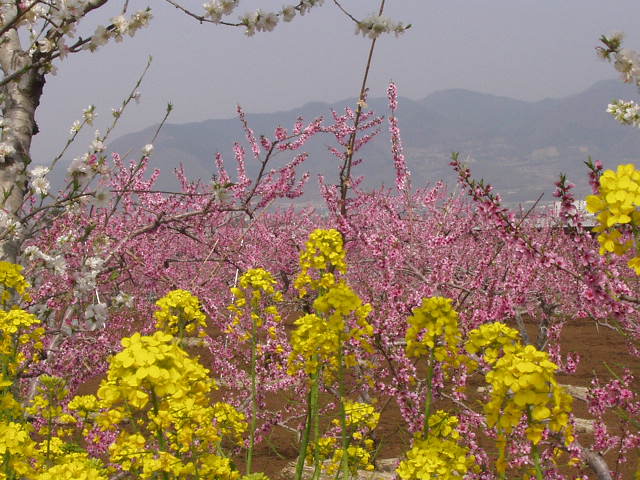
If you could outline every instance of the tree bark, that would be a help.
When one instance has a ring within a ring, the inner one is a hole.
[[[17,221],[27,187],[25,174],[30,161],[30,150],[32,138],[37,132],[37,125],[35,119],[35,112],[40,102],[45,82],[45,74],[37,69],[28,67],[39,60],[35,55],[31,56],[22,49],[20,39],[16,30],[10,30],[4,34],[0,43],[0,66],[5,76],[26,69],[19,77],[2,88],[3,100],[2,104],[3,124],[1,139],[2,143],[13,148],[14,153],[7,155],[0,164],[0,207]],[[3,260],[15,262],[18,254],[19,243],[17,239],[3,241],[1,256]]]

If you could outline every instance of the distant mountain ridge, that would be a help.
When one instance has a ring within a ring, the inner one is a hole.
[[[613,79],[597,83],[581,93],[561,98],[529,102],[466,90],[454,89],[436,92],[421,100],[399,99],[398,115],[407,161],[416,187],[442,179],[453,185],[455,180],[448,164],[451,152],[457,151],[468,160],[474,176],[491,182],[508,203],[531,202],[544,192],[546,201],[552,201],[553,183],[561,172],[567,173],[578,186],[576,194],[588,194],[584,161],[590,156],[610,167],[640,158],[640,131],[620,125],[606,113],[607,104],[616,98],[637,99],[636,88]],[[213,160],[217,151],[223,152],[229,172],[236,171],[231,149],[234,141],[244,141],[241,125],[237,118],[180,124],[166,124],[155,142],[152,163],[163,171],[159,187],[176,188],[171,172],[182,163],[189,177],[209,181],[215,170]],[[249,124],[256,134],[271,136],[278,125],[290,128],[298,115],[309,121],[322,114],[328,122],[332,109],[339,111],[355,104],[355,98],[331,104],[313,101],[293,110],[264,114],[246,114]],[[368,187],[394,184],[394,170],[386,121],[379,135],[359,152],[364,161],[355,171],[355,175],[364,175]],[[328,145],[336,146],[334,140],[327,136],[317,136],[304,147],[310,155],[303,169],[335,181],[338,163],[327,150]],[[109,145],[109,151],[136,152],[149,141],[156,125],[144,130],[120,137]],[[369,108],[380,114],[387,115],[387,99],[375,98],[368,101]],[[313,204],[318,198],[316,180],[311,180],[305,199]],[[248,156],[247,161],[250,173],[256,169],[255,161]]]

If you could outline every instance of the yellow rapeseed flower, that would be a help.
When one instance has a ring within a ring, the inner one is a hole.
[[[458,313],[453,309],[451,299],[442,297],[423,298],[421,305],[413,309],[413,313],[408,319],[409,327],[406,333],[406,352],[409,357],[419,357],[429,355],[433,351],[435,359],[441,362],[448,360],[455,362],[456,350],[461,340],[461,336],[458,324]]]
[[[488,426],[496,426],[506,433],[512,432],[518,425],[525,414],[528,418],[527,437],[535,444],[539,443],[545,428],[565,434],[565,440],[568,445],[573,439],[569,419],[573,399],[558,383],[555,377],[557,365],[552,362],[546,352],[539,351],[530,344],[500,357],[486,376],[487,382],[491,385],[490,400],[485,406]]]
[[[13,293],[16,293],[26,301],[30,300],[27,290],[30,286],[22,274],[23,266],[4,261],[0,261],[0,284],[2,287],[2,294],[0,297],[0,303],[5,307],[9,301],[11,301]]]
[[[170,291],[155,303],[160,309],[153,314],[156,319],[156,328],[164,331],[178,337],[183,337],[187,334],[191,335],[198,334],[200,337],[205,335],[204,329],[206,328],[206,315],[202,312],[199,299],[188,291],[179,289]]]
[[[371,349],[367,338],[373,334],[373,327],[366,321],[372,307],[368,304],[364,304],[357,294],[344,282],[339,282],[314,301],[313,307],[321,316],[314,314],[309,314],[297,319],[294,323],[297,327],[292,334],[292,351],[289,361],[289,373],[293,374],[302,369],[308,374],[314,373],[321,363],[326,366],[329,374],[338,368],[337,360],[339,352],[345,342],[353,339],[366,349]],[[345,358],[346,364],[354,359]],[[298,361],[302,356],[302,362]]]
[[[400,464],[396,471],[401,480],[415,480],[438,479],[450,480],[464,478],[469,471],[476,471],[477,467],[474,456],[470,454],[468,448],[460,445],[452,438],[430,435],[427,439],[416,438],[412,447],[406,454],[406,458]]]
[[[513,352],[515,349],[520,348],[520,335],[518,331],[500,322],[491,322],[483,325],[469,332],[467,340],[465,344],[465,349],[472,354],[481,353],[484,360],[492,366],[503,353]]]
[[[300,255],[300,272],[294,283],[299,292],[301,297],[307,295],[307,289],[318,290],[331,288],[335,282],[334,271],[346,273],[345,253],[343,247],[343,241],[341,233],[334,229],[325,230],[321,229],[316,229],[309,235],[309,239]]]

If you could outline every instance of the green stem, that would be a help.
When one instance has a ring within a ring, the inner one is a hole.
[[[503,459],[504,465],[506,465],[506,437],[504,442],[498,446],[499,457]],[[500,471],[499,470],[498,475],[499,480],[506,480],[506,472],[504,471]]]
[[[156,436],[158,440],[159,446],[161,450],[166,451],[166,442],[162,430],[158,428]],[[151,392],[152,406],[154,414],[157,416],[159,412],[158,400],[154,390],[152,387]],[[162,472],[162,478],[165,480],[169,480],[168,472]]]
[[[15,478],[12,471],[11,464],[11,455],[9,451],[10,450],[6,450],[4,456],[4,465],[5,475],[7,479],[11,479]]]
[[[310,376],[311,384],[307,399],[307,415],[304,429],[302,433],[302,436],[298,460],[296,466],[295,480],[301,480],[302,478],[304,466],[311,430],[312,421],[314,409],[314,402],[317,406],[317,389],[318,371]]]
[[[314,451],[314,465],[313,480],[319,479],[320,473],[320,454],[318,446],[320,435],[319,400],[319,382],[321,367],[318,368],[317,377],[311,393],[311,416],[313,432],[313,441],[315,446]]]
[[[536,479],[539,480],[544,480],[543,472],[542,472],[540,455],[539,450],[537,445],[532,445],[532,452],[533,456],[536,475]]]
[[[432,402],[433,394],[433,389],[432,384],[434,369],[433,367],[435,358],[435,348],[432,348],[430,354],[429,362],[426,381],[427,383],[427,388],[425,404],[425,417],[423,429],[423,435],[424,439],[428,438],[430,425],[429,424],[431,413]]]
[[[342,454],[340,469],[344,480],[346,480],[350,478],[348,451],[349,443],[350,437],[349,439],[347,428],[346,416],[344,398],[345,371],[342,345],[343,345],[341,337],[338,358],[339,356],[339,386],[338,384],[340,399],[340,416],[341,432]]]
[[[251,349],[251,361],[250,365],[251,385],[251,421],[249,435],[250,435],[249,444],[246,461],[246,473],[247,475],[251,474],[255,435],[257,408],[257,404],[256,399],[257,395],[256,386],[256,341],[257,329],[256,320],[252,320]]]
[[[51,449],[50,450],[52,435],[52,423],[51,406],[49,405],[47,417],[47,435],[46,454],[45,456],[46,460],[47,464],[48,463],[50,459]]]

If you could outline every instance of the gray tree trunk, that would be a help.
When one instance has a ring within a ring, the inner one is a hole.
[[[4,120],[1,141],[14,149],[15,153],[6,156],[0,167],[0,207],[16,219],[23,202],[26,189],[26,169],[30,162],[30,150],[32,138],[37,132],[37,125],[35,121],[35,112],[39,104],[45,81],[45,75],[34,68],[27,70],[15,80],[8,83],[2,88],[3,101],[1,107]],[[20,39],[16,30],[10,30],[4,34],[0,43],[0,67],[6,76],[27,68],[37,60],[22,49]],[[4,241],[0,255],[3,260],[15,262],[18,254],[19,240]]]

